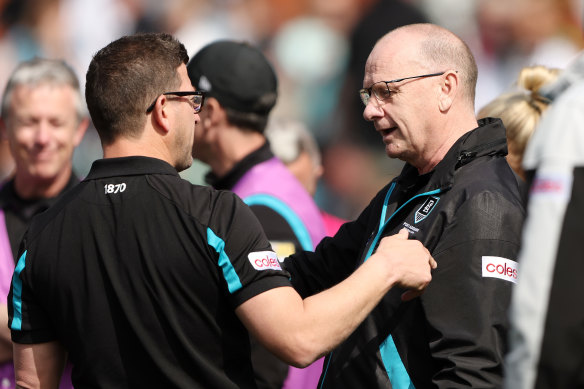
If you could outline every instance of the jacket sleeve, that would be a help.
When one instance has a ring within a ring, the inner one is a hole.
[[[439,388],[475,387],[494,388],[501,386],[508,323],[507,314],[512,288],[517,277],[516,260],[518,253],[523,210],[514,206],[499,196],[491,193],[482,193],[465,202],[459,209],[453,221],[446,226],[441,239],[433,254],[438,264],[431,283],[421,299],[426,316],[430,351],[434,362],[433,381]]]
[[[333,286],[347,278],[360,264],[362,251],[369,239],[373,238],[376,228],[380,211],[387,188],[383,188],[376,196],[355,221],[348,222],[342,225],[334,237],[325,237],[316,248],[314,252],[302,251],[287,258],[284,262],[284,267],[291,275],[291,280],[294,287],[303,298],[316,294]]]

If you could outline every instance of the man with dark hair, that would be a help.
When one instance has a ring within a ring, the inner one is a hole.
[[[502,385],[503,365],[508,324],[507,313],[512,287],[517,277],[517,263],[524,209],[517,181],[504,157],[507,153],[505,131],[500,120],[492,119],[477,121],[474,111],[474,93],[477,76],[476,64],[466,44],[451,32],[432,24],[416,24],[394,29],[377,42],[368,58],[360,97],[365,106],[363,115],[382,137],[387,155],[407,162],[401,174],[378,193],[356,221],[344,224],[334,238],[325,238],[313,253],[305,252],[293,255],[284,262],[295,288],[304,296],[332,287],[368,261],[380,238],[394,233],[405,227],[432,252],[439,266],[427,291],[422,297],[402,303],[398,289],[390,291],[356,331],[326,357],[318,388],[453,388],[464,387],[497,388]]]
[[[205,110],[201,114],[201,126],[195,134],[194,157],[209,165],[211,170],[205,180],[216,189],[232,190],[249,206],[259,220],[272,246],[280,259],[301,250],[313,250],[326,233],[321,214],[312,197],[279,159],[274,156],[264,133],[270,112],[277,102],[277,76],[272,66],[259,49],[245,42],[222,40],[209,44],[196,53],[187,66],[193,85],[207,93]],[[258,386],[262,389],[281,389],[288,372],[288,366],[267,351],[252,339],[252,360]],[[322,360],[302,373],[307,375],[310,369],[321,370]]]
[[[15,165],[13,177],[0,188],[0,292],[2,299],[0,306],[0,322],[6,323],[8,319],[8,310],[5,302],[8,295],[20,243],[32,218],[54,204],[63,193],[77,184],[79,180],[74,173],[72,161],[74,149],[80,144],[89,123],[77,76],[68,64],[58,60],[36,58],[19,64],[10,77],[3,94],[0,129],[8,140]],[[8,327],[2,326],[0,332],[0,382],[0,387],[14,387],[14,372],[12,360],[12,346]],[[63,377],[61,388],[71,388],[69,370]]]
[[[302,367],[318,358],[348,336],[393,285],[408,288],[406,299],[419,295],[431,279],[430,270],[436,264],[419,242],[409,241],[404,233],[385,239],[370,260],[339,286],[304,300],[295,292],[255,217],[234,193],[193,185],[181,179],[177,172],[191,166],[194,135],[204,99],[203,92],[194,90],[187,73],[188,56],[183,45],[168,34],[142,34],[120,38],[96,53],[87,72],[86,101],[102,142],[104,159],[94,161],[88,177],[32,222],[22,242],[9,296],[9,323],[12,333],[17,384],[21,387],[55,387],[67,351],[73,366],[74,387],[132,388],[255,388],[249,354],[249,331],[267,347],[288,362]]]

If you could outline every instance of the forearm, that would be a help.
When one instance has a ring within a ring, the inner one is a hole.
[[[11,341],[10,330],[7,325],[8,321],[8,315],[7,306],[3,304],[0,304],[0,363],[4,363],[12,360],[12,343]]]
[[[267,298],[280,302],[272,309],[262,312],[262,325],[256,328],[252,323],[247,323],[244,315],[242,319],[253,335],[271,351],[287,363],[297,367],[304,367],[328,352],[351,334],[395,282],[385,269],[375,261],[368,261],[344,282],[332,288],[304,300],[291,288],[279,288],[268,292],[271,296],[260,295],[253,304]]]
[[[66,356],[65,352],[61,344],[55,341],[44,343],[27,345],[14,343],[14,360],[16,388],[57,388],[65,364]]]
[[[296,338],[291,341],[292,348],[302,344],[301,357],[308,364],[329,352],[348,337],[363,321],[377,305],[381,299],[396,283],[395,275],[389,274],[386,266],[377,261],[371,260],[365,263],[343,282],[317,295],[312,296],[302,301],[301,311],[303,315],[297,326]]]
[[[247,301],[238,308],[237,312],[246,326],[260,342],[282,359],[292,365],[301,367],[309,364],[332,349],[349,336],[374,308],[390,288],[398,284],[419,293],[431,280],[430,270],[434,263],[429,254],[418,241],[407,241],[407,235],[401,235],[401,241],[396,245],[382,243],[375,254],[343,282],[325,291],[304,300],[291,288],[279,288],[266,292]]]

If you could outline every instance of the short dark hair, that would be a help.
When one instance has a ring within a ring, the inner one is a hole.
[[[109,144],[119,137],[136,137],[140,135],[146,119],[145,109],[157,96],[180,86],[180,78],[176,69],[181,65],[188,63],[188,54],[183,44],[168,33],[144,33],[123,37],[109,44],[94,55],[87,72],[85,95],[89,112],[103,144]]]

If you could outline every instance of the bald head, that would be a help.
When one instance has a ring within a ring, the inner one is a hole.
[[[431,24],[411,24],[392,30],[379,40],[372,51],[373,56],[377,50],[382,55],[394,57],[400,56],[404,66],[415,64],[429,72],[435,72],[451,69],[456,70],[461,80],[462,94],[474,108],[475,91],[478,73],[477,67],[474,57],[466,43],[453,33],[439,26]]]
[[[399,158],[418,168],[420,174],[431,171],[461,135],[477,127],[477,122],[474,110],[474,98],[477,75],[477,67],[471,52],[462,40],[447,30],[433,24],[414,24],[395,29],[380,39],[376,44],[367,61],[362,89],[360,95],[365,106],[363,113],[365,119],[372,122],[385,143],[387,155],[391,158]]]

